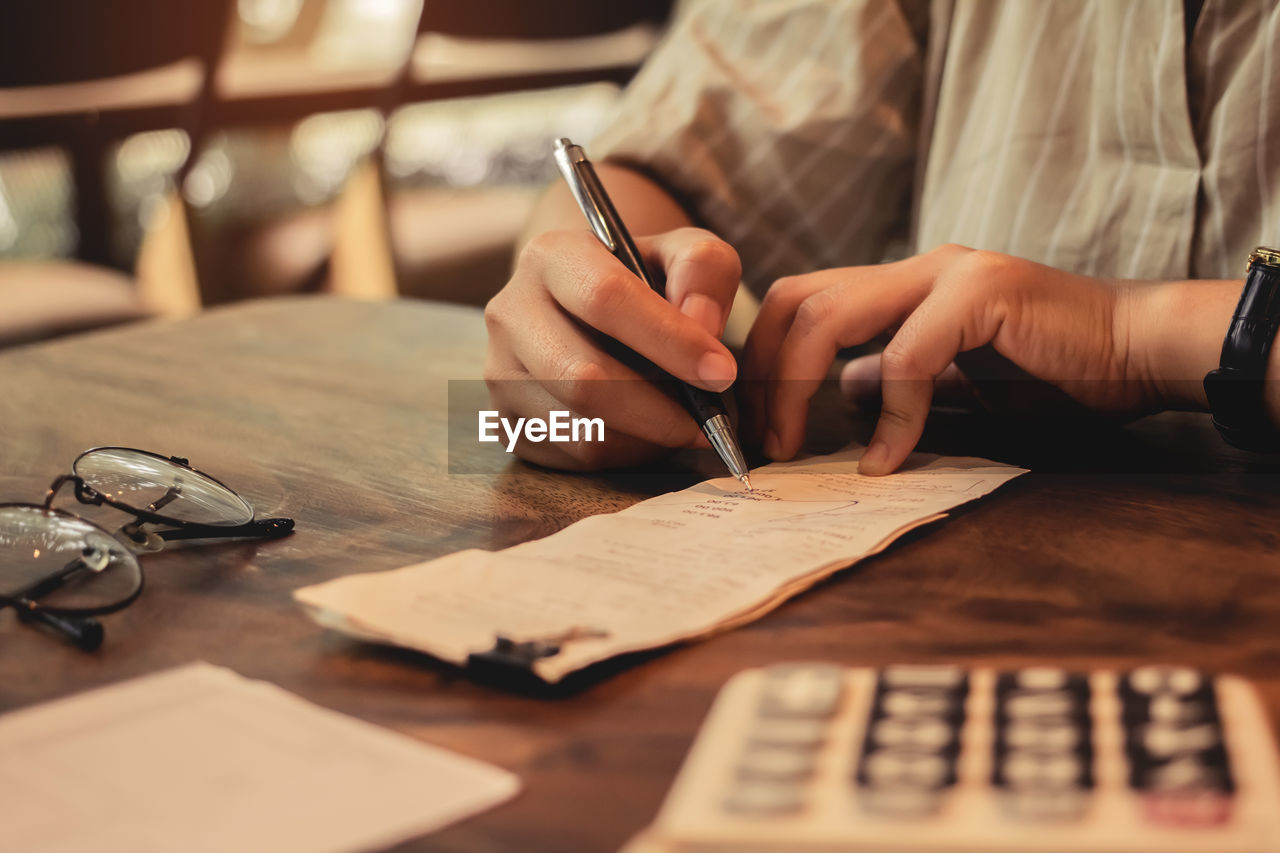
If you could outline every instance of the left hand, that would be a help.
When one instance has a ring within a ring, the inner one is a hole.
[[[764,449],[772,459],[790,459],[803,443],[809,401],[827,375],[838,350],[868,342],[887,330],[897,329],[879,357],[883,405],[874,435],[860,465],[862,474],[887,474],[898,468],[920,439],[938,377],[953,369],[956,356],[986,345],[1026,374],[1057,387],[1077,404],[1103,413],[1133,415],[1160,408],[1160,400],[1151,378],[1141,374],[1145,359],[1130,352],[1133,294],[1146,283],[1103,280],[1072,274],[1007,255],[955,246],[947,246],[901,261],[877,266],[831,269],[780,280],[771,287],[746,343],[742,373],[757,396],[750,402],[758,420],[768,426]],[[865,378],[866,367],[855,362],[851,371]]]

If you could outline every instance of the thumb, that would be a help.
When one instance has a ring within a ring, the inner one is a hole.
[[[735,249],[711,232],[699,228],[687,227],[635,240],[637,247],[654,269],[661,269],[666,275],[666,298],[681,311],[717,338],[721,336],[741,278],[741,264]]]

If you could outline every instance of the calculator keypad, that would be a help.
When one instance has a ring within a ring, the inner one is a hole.
[[[806,787],[815,772],[820,751],[827,739],[830,718],[838,712],[844,693],[844,671],[841,667],[820,665],[779,665],[766,670],[756,708],[734,768],[733,781],[722,802],[723,809],[732,813],[761,816],[791,813],[802,809],[806,801]]]
[[[891,814],[923,814],[937,809],[944,790],[955,783],[960,730],[964,721],[968,680],[964,671],[951,667],[891,667],[880,672],[855,773],[865,809]]]
[[[1192,826],[1214,825],[1229,819],[1234,784],[1212,681],[1193,670],[1167,667],[1144,667],[1125,674],[1119,686],[1131,787],[1141,794],[1146,818],[1156,823]]]
[[[1127,832],[1204,832],[1238,824],[1239,794],[1225,735],[1220,689],[1240,707],[1239,679],[1220,682],[1189,669],[1147,666],[1124,673],[1083,673],[1042,666],[1009,671],[969,670],[951,666],[900,666],[871,671],[821,664],[787,664],[746,672],[708,734],[720,745],[705,753],[691,800],[707,796],[723,827],[742,826],[743,839],[757,840],[746,827],[777,832],[789,842],[768,849],[792,849],[784,829],[845,827],[856,838],[855,826],[881,840],[919,832],[939,843],[941,827],[967,819],[969,831],[1014,833],[1007,838],[1081,838],[1081,846],[1061,849],[1096,849],[1098,826],[1128,826]],[[1177,850],[1201,850],[1190,836]],[[906,840],[884,849],[915,849]],[[1026,849],[1010,841],[999,850]]]
[[[816,665],[779,665],[767,670],[761,693],[759,711],[760,717],[791,720],[830,718],[838,709],[844,686],[844,673],[840,667]]]
[[[1011,815],[1025,820],[1079,818],[1087,804],[1086,793],[1093,785],[1093,746],[1089,683],[1085,676],[1061,670],[1037,668],[999,674],[996,680],[992,784],[1003,793],[1003,805]]]

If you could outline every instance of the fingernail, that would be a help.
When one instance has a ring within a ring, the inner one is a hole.
[[[880,475],[888,473],[889,446],[884,440],[874,440],[861,458],[859,465],[859,473],[870,475]]]
[[[736,377],[736,365],[731,357],[721,353],[713,352],[708,352],[701,357],[697,365],[697,375],[701,382],[714,391],[722,391],[728,388]]]
[[[692,319],[714,336],[718,337],[721,333],[722,313],[718,304],[712,299],[704,294],[694,293],[685,297],[680,307],[680,312]]]
[[[764,440],[763,449],[766,455],[772,459],[776,459],[780,450],[780,441],[777,435],[773,430],[769,430],[766,435]]]

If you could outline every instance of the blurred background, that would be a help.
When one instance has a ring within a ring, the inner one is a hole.
[[[147,317],[183,317],[226,302],[285,294],[327,292],[377,300],[399,295],[482,305],[506,280],[513,243],[541,187],[554,176],[551,142],[560,135],[586,142],[607,122],[620,90],[661,36],[673,0],[40,0],[0,3],[0,347]]]

